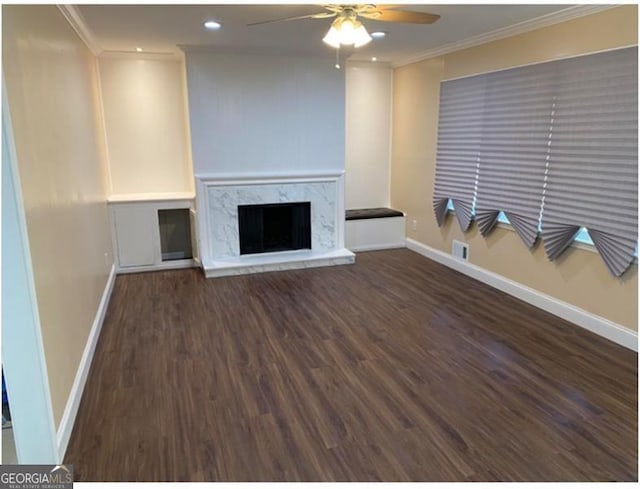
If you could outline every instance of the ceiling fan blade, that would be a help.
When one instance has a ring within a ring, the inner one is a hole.
[[[378,7],[379,10],[371,13],[367,12],[361,13],[360,16],[373,20],[385,22],[413,23],[420,24],[431,24],[437,21],[440,17],[439,15],[419,12],[388,10]]]
[[[398,8],[400,6],[396,5],[385,5],[377,4],[373,5],[373,4],[369,6],[372,10],[393,10]]]
[[[300,16],[289,17],[257,22],[247,24],[247,26],[252,26],[265,24],[272,23],[289,21],[306,19],[311,18],[317,19],[334,17],[337,14],[330,12],[320,12],[320,13],[304,15]]]

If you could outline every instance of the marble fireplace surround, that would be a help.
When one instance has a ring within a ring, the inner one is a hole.
[[[348,264],[355,262],[355,255],[344,247],[344,171],[332,173],[276,174],[234,174],[196,175],[197,227],[200,261],[207,278],[279,270]],[[239,255],[238,205],[300,202],[311,202],[311,249],[247,255]]]

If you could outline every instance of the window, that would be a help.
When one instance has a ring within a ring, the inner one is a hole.
[[[586,228],[582,227],[579,231],[574,238],[574,241],[583,244],[594,246],[594,242],[589,235]],[[505,224],[510,225],[510,223],[504,212],[500,211],[498,215],[497,222]],[[456,212],[450,200],[447,206],[447,210],[451,212]],[[634,255],[637,260],[638,254],[638,245],[636,245]]]
[[[620,276],[634,259],[637,247],[637,105],[638,101],[637,48],[634,47],[442,82],[437,160],[433,203],[438,223],[442,224],[449,208],[454,208],[463,231],[475,220],[482,235],[488,235],[498,222],[508,222],[530,248],[541,236],[548,258],[555,259],[575,240],[592,244],[600,254],[611,272]]]

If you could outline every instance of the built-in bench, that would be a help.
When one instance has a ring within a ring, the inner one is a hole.
[[[388,208],[367,208],[363,209],[351,209],[346,211],[345,236],[345,243],[347,248],[352,251],[365,251],[405,247],[405,214],[400,211]]]
[[[352,209],[346,211],[346,220],[348,221],[352,220],[373,219],[381,218],[398,217],[402,217],[405,215],[400,211],[388,208],[367,208],[365,209]]]

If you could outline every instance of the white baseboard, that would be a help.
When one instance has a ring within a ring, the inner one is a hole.
[[[57,442],[59,463],[63,462],[64,457],[74,425],[79,406],[98,340],[115,281],[116,273],[115,263],[111,269],[103,294],[96,313],[74,381],[57,433]]]
[[[185,259],[181,260],[169,260],[156,265],[142,266],[121,267],[116,270],[117,274],[139,273],[146,272],[164,271],[168,270],[192,268],[196,268],[200,266],[199,262],[194,259]]]
[[[539,308],[577,325],[631,350],[638,351],[638,333],[604,318],[593,314],[568,303],[562,301],[500,275],[489,271],[471,263],[457,259],[446,253],[430,247],[407,237],[406,244],[409,249],[504,292]]]
[[[406,244],[403,240],[402,242],[390,243],[378,244],[370,245],[352,246],[348,249],[353,252],[360,252],[373,251],[393,249],[404,248],[406,247]]]

